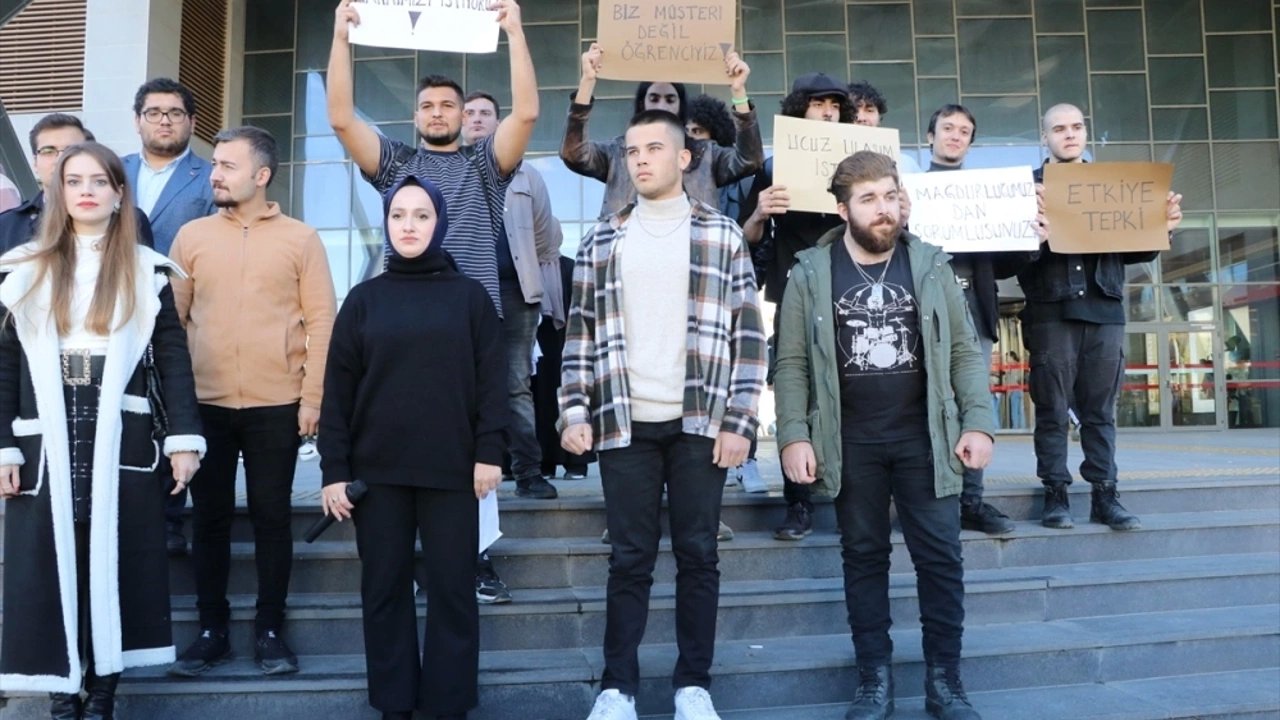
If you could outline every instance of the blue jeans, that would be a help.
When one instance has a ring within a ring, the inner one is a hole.
[[[537,439],[531,379],[532,371],[532,351],[535,333],[541,316],[539,304],[527,304],[517,283],[514,287],[503,284],[502,289],[502,300],[504,315],[502,326],[507,356],[510,423],[508,430],[508,446],[511,457],[511,474],[518,481],[541,477],[541,449]]]

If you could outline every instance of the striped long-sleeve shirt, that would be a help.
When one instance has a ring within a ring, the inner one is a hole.
[[[737,224],[703,203],[695,202],[691,212],[689,306],[686,346],[687,356],[682,418],[683,432],[714,438],[722,430],[753,438],[758,425],[757,410],[766,375],[765,341],[750,253]],[[572,303],[569,312],[559,394],[560,428],[591,421],[596,450],[609,450],[629,446],[631,439],[631,419],[620,277],[615,249],[625,234],[632,207],[628,207],[597,225],[581,242],[574,272]]]

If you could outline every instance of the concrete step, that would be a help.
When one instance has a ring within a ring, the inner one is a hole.
[[[1280,544],[1280,511],[1268,509],[1154,514],[1143,516],[1144,529],[1120,534],[1081,518],[1074,530],[1053,530],[1022,520],[1013,534],[996,539],[970,530],[962,533],[964,562],[968,570],[1066,564],[1115,558],[1144,559],[1274,551]],[[513,589],[577,587],[599,585],[606,576],[609,547],[593,535],[561,538],[502,538],[490,551],[501,577]],[[777,541],[768,532],[740,532],[734,540],[720,544],[720,568],[723,578],[738,580],[836,577],[840,575],[839,537],[832,531],[818,531],[801,542]],[[291,590],[295,593],[356,593],[359,586],[359,564],[353,542],[321,541],[314,544],[296,543]],[[256,582],[252,543],[233,543],[230,591],[234,594],[255,592]],[[194,583],[189,558],[177,558],[171,567],[171,586],[176,594],[194,594]],[[657,582],[673,581],[675,570],[668,540],[663,541],[655,575]],[[910,570],[910,561],[900,533],[894,531],[892,563],[896,571]]]
[[[969,571],[966,576],[966,621],[968,626],[1145,612],[1280,603],[1280,557],[1273,553],[1107,562]],[[842,578],[722,581],[716,637],[723,641],[755,637],[787,637],[822,634],[845,625],[847,616]],[[511,605],[481,606],[481,638],[483,650],[525,650],[588,647],[599,644],[604,633],[605,587],[588,587],[520,590]],[[299,654],[340,654],[364,652],[359,595],[349,594],[296,594],[290,597],[286,638]],[[661,582],[653,587],[646,642],[655,644],[674,642],[674,584]],[[895,573],[890,578],[892,612],[899,627],[919,627],[919,614],[914,573]],[[232,643],[237,655],[252,656],[254,596],[232,596]],[[178,596],[173,599],[174,636],[179,649],[186,646],[200,631],[192,596]]]
[[[1247,681],[1280,674],[1280,605],[1266,605],[980,626],[967,628],[964,673],[966,685],[978,698],[988,691],[1024,691],[1016,707],[1070,707],[1071,695],[1058,706],[1036,698],[1057,692],[1055,687],[1127,683],[1120,691],[1147,695],[1152,703],[1187,704],[1202,696],[1211,705],[1208,717],[1223,717],[1237,693],[1220,688],[1239,672]],[[121,716],[206,720],[240,717],[268,720],[324,715],[332,717],[376,718],[364,706],[364,657],[355,655],[301,657],[302,674],[264,679],[247,659],[237,659],[192,681],[165,678],[163,668],[145,668],[128,672],[121,686]],[[714,688],[718,708],[727,711],[848,703],[856,683],[852,649],[847,634],[723,642],[718,644]],[[597,690],[602,664],[598,645],[582,649],[484,652],[481,658],[481,704],[471,720],[556,720],[585,717]],[[670,674],[677,653],[673,644],[641,647],[642,684],[637,703],[641,714],[671,714]],[[924,670],[918,629],[894,629],[896,648],[895,678],[903,698],[921,694]],[[1254,682],[1237,681],[1249,694],[1237,711],[1275,718],[1276,698]],[[47,698],[10,699],[5,720],[33,720],[47,712]],[[1198,682],[1169,687],[1161,682],[1190,668],[1201,672]],[[1103,714],[1097,717],[1194,717],[1193,715]],[[1020,711],[1019,717],[1061,717]],[[1074,717],[1090,717],[1087,703]]]

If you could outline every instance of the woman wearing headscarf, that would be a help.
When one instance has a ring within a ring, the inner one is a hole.
[[[205,451],[185,333],[178,321],[168,276],[182,271],[163,256],[139,244],[137,222],[120,159],[105,146],[89,142],[67,148],[53,173],[37,238],[0,257],[0,487],[5,503],[3,641],[0,645],[0,691],[50,691],[54,720],[112,719],[116,686],[123,668],[173,662],[164,522],[165,479],[156,472],[162,452],[172,460],[173,494],[185,488]],[[158,376],[168,433],[159,443],[147,386]]]
[[[319,434],[325,512],[341,520],[353,516],[362,568],[361,592],[370,704],[387,719],[408,720],[415,709],[435,718],[463,718],[477,702],[479,629],[474,587],[478,538],[478,500],[495,491],[500,478],[507,413],[506,369],[498,315],[481,283],[459,273],[442,246],[448,224],[446,203],[438,188],[427,179],[410,176],[384,194],[385,228],[390,250],[385,273],[353,287],[338,314],[329,348]],[[414,537],[421,539],[429,611],[419,660],[413,581]],[[367,494],[354,506],[347,497],[348,484],[358,479],[368,485]]]

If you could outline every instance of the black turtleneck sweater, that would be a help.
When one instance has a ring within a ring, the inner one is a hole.
[[[457,272],[443,251],[408,260],[392,253],[386,272],[353,288],[338,313],[330,342],[318,439],[324,485],[361,479],[366,482],[454,490],[472,489],[474,463],[501,465],[508,417],[506,367],[498,315],[482,284]]]

